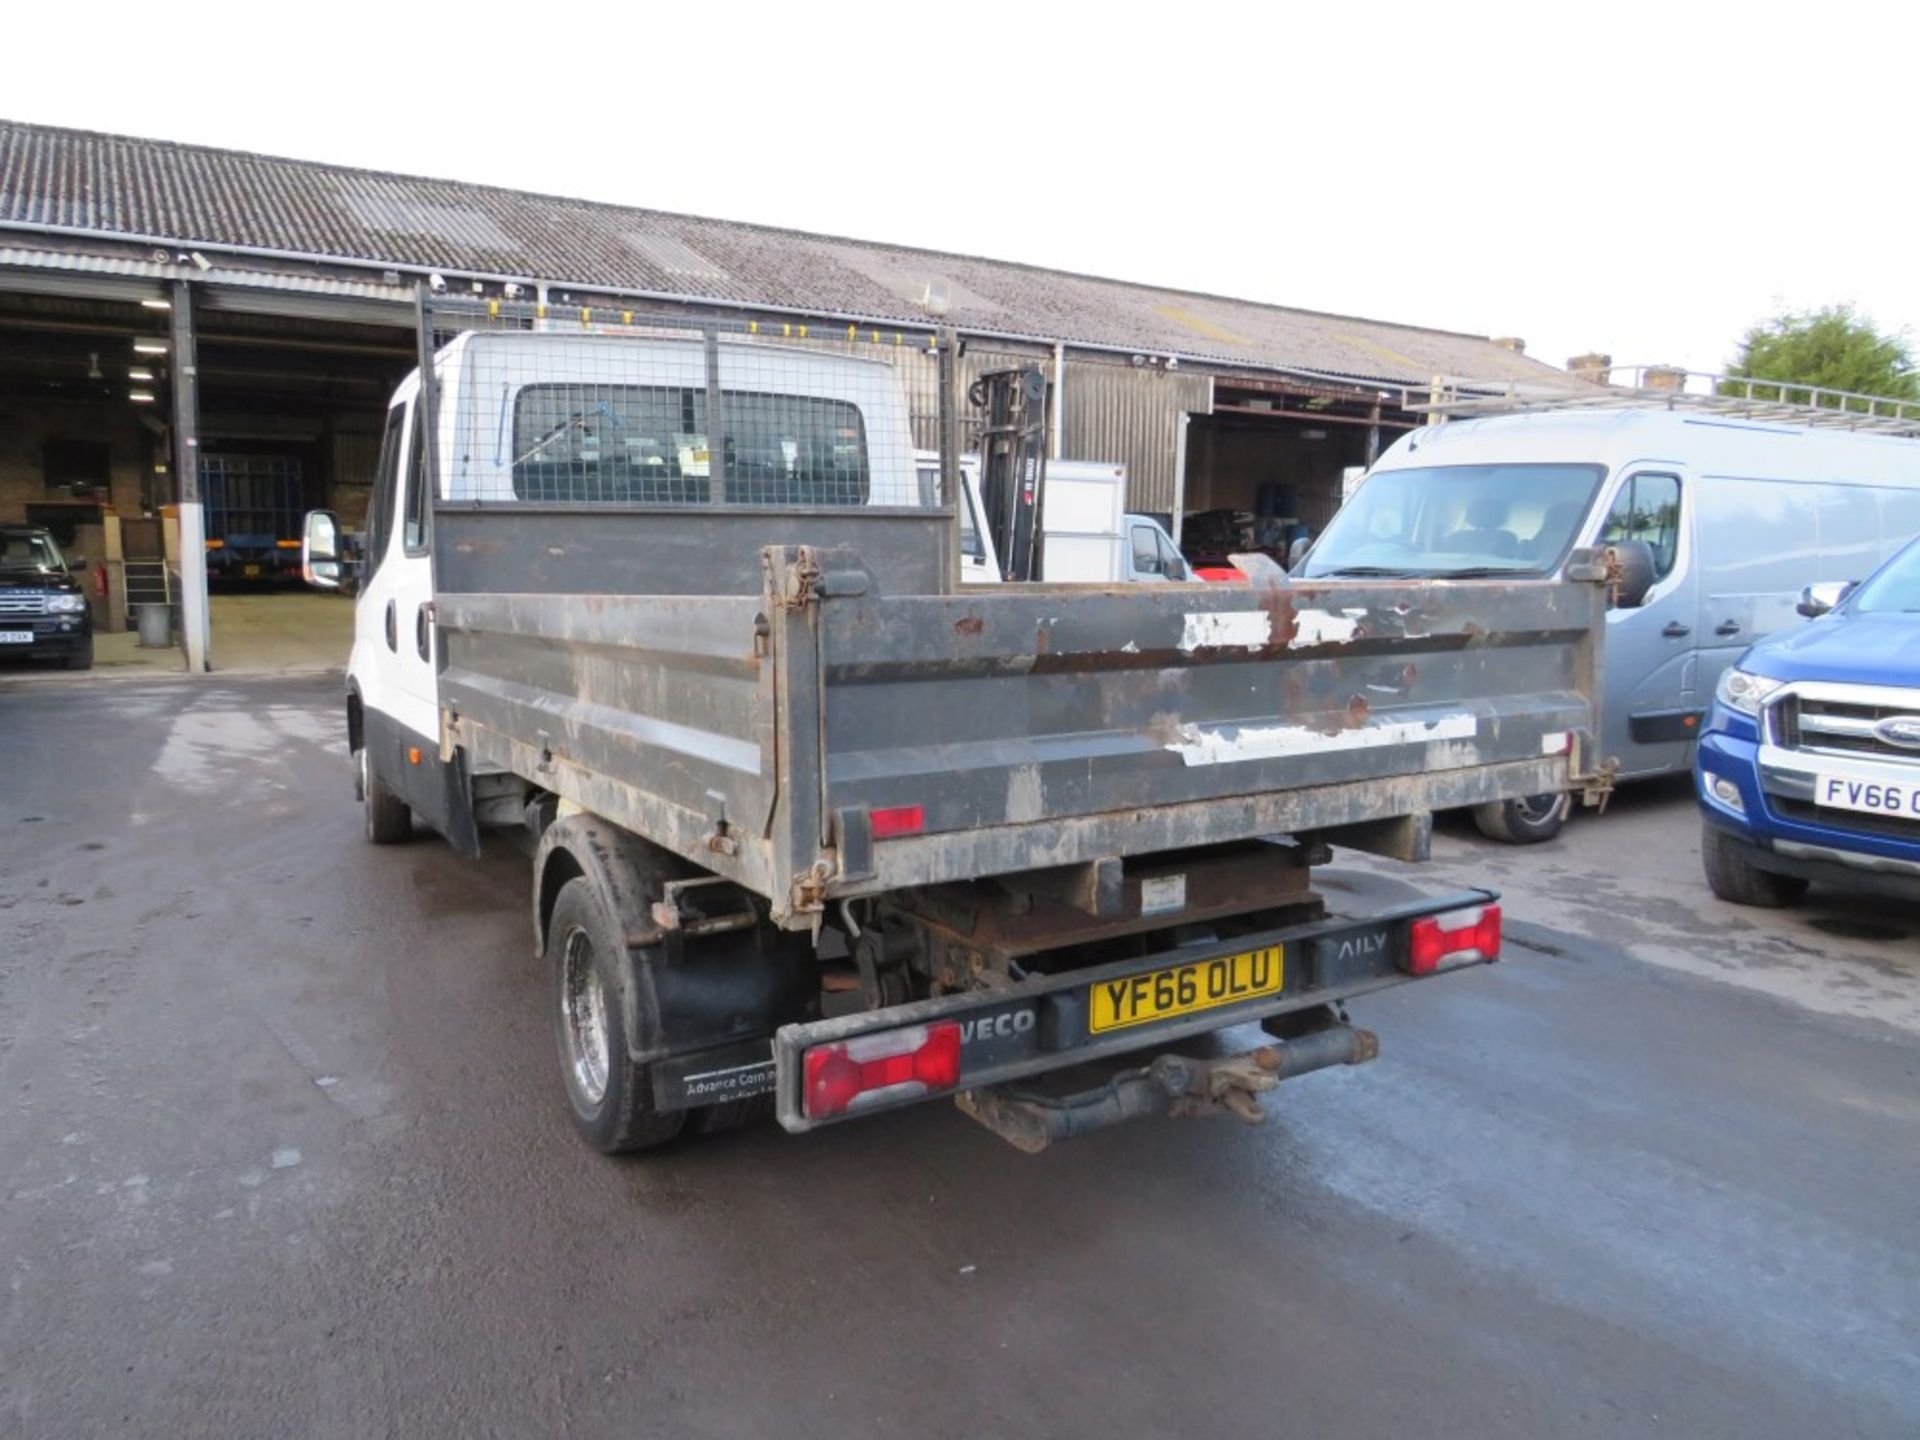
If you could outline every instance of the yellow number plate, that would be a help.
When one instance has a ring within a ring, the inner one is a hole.
[[[1164,1020],[1280,992],[1283,984],[1283,947],[1274,946],[1234,955],[1193,962],[1121,980],[1099,982],[1092,987],[1088,1030],[1096,1034],[1154,1021]]]

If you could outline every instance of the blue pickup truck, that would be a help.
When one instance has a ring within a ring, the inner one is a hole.
[[[1915,540],[1858,585],[1812,586],[1802,593],[1798,609],[1815,623],[1776,633],[1750,648],[1721,679],[1694,771],[1704,820],[1702,854],[1708,882],[1718,898],[1740,904],[1778,907],[1799,900],[1811,881],[1838,881],[1908,898],[1920,898],[1920,540]]]

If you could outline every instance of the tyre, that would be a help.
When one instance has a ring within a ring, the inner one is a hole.
[[[412,818],[409,806],[389,789],[373,772],[367,747],[363,746],[356,754],[360,795],[362,800],[366,839],[372,844],[387,845],[403,843],[412,837]]]
[[[1740,854],[1731,838],[1711,823],[1703,822],[1701,851],[1704,872],[1712,893],[1721,900],[1745,906],[1765,908],[1782,908],[1798,902],[1806,893],[1809,882],[1801,878],[1776,874],[1754,866]]]
[[[1485,837],[1515,845],[1537,844],[1552,839],[1561,832],[1570,810],[1570,797],[1563,793],[1538,795],[1500,802],[1492,802],[1472,807],[1472,817],[1476,826]]]
[[[654,1110],[645,1069],[629,1059],[624,1016],[627,989],[632,979],[623,930],[607,914],[589,879],[577,876],[560,888],[548,925],[545,962],[549,970],[556,1039],[565,1090],[577,1126],[588,1143],[608,1155],[654,1148],[675,1138],[686,1124],[686,1113]]]
[[[91,670],[94,660],[93,642],[90,636],[80,648],[65,657],[64,664],[66,669],[80,671]]]

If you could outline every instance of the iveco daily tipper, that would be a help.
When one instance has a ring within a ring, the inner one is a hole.
[[[371,841],[402,841],[416,816],[470,853],[487,825],[524,825],[536,835],[530,895],[565,1091],[579,1129],[599,1149],[630,1152],[770,1109],[795,1132],[940,1096],[1026,1149],[1138,1114],[1260,1113],[1254,1097],[1296,1073],[1372,1058],[1375,1039],[1347,1022],[1346,1003],[1367,993],[1498,956],[1498,897],[1475,889],[1363,914],[1338,913],[1310,883],[1331,842],[1421,859],[1431,810],[1580,787],[1593,776],[1602,565],[1543,578],[1294,585],[1258,570],[1248,584],[960,585],[952,482],[959,456],[950,340],[939,342],[946,491],[922,482],[902,374],[874,351],[770,342],[753,328],[679,318],[629,322],[627,335],[460,332],[400,387],[388,415],[347,682],[346,721]],[[313,515],[307,569],[323,585],[343,579],[331,516]],[[1267,1033],[1241,1054],[1183,1054],[1181,1041],[1252,1021]]]

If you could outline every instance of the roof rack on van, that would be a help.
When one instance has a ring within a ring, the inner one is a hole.
[[[1489,381],[1437,376],[1427,392],[1403,391],[1404,409],[1426,415],[1433,424],[1452,418],[1553,410],[1604,410],[1657,408],[1707,412],[1769,422],[1920,437],[1920,401],[1879,397],[1825,387],[1683,370],[1669,366],[1636,366],[1610,369],[1604,382],[1572,374],[1547,380]]]

